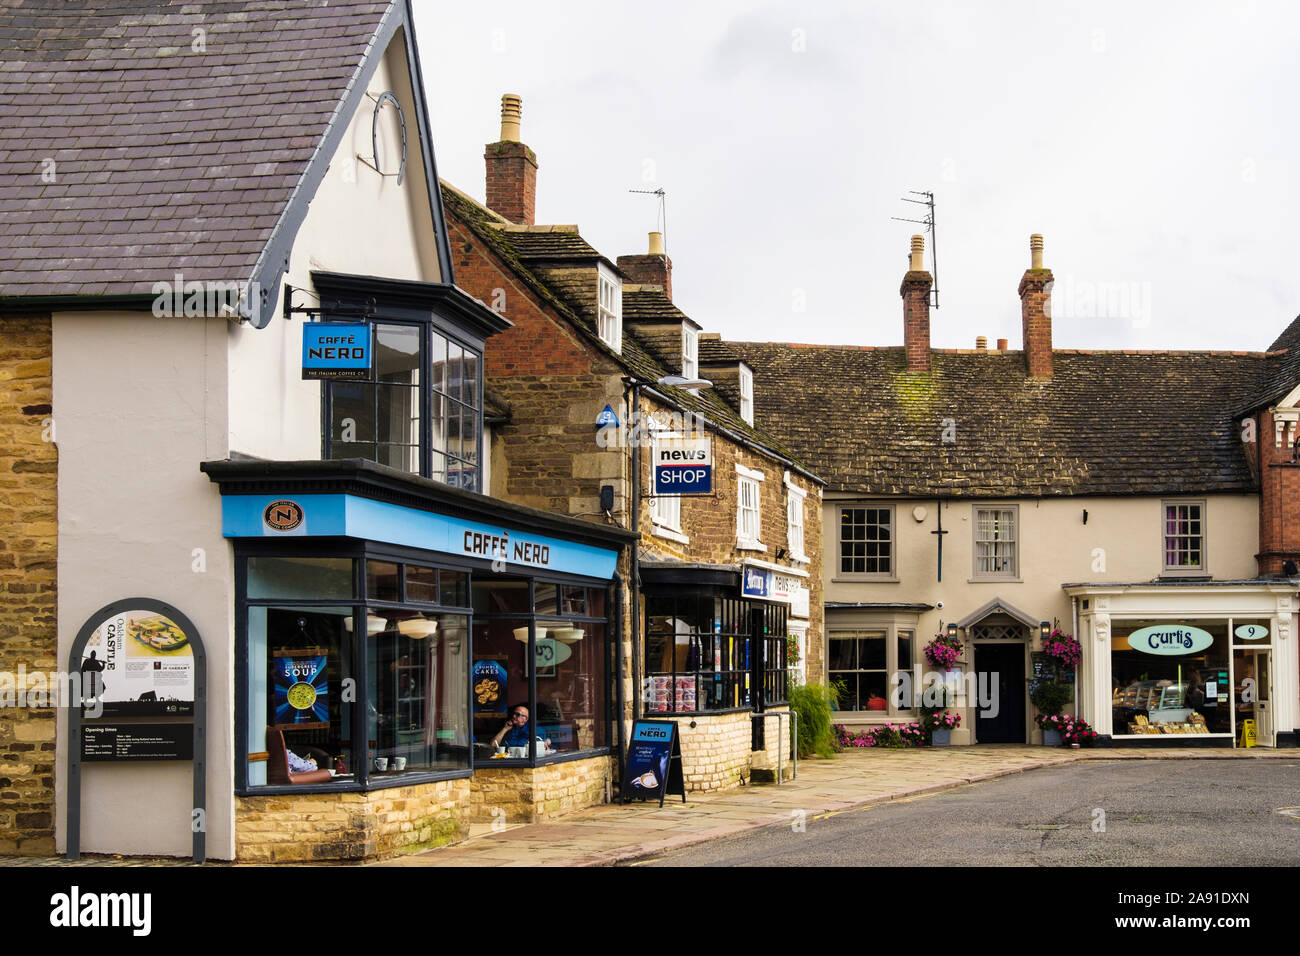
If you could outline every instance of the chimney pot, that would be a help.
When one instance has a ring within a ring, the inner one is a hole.
[[[998,338],[997,341],[997,347],[998,351],[1007,351],[1009,343],[1007,338]]]
[[[1043,236],[1040,234],[1032,234],[1030,238],[1031,254],[1031,269],[1043,269]]]
[[[976,336],[976,341],[975,346],[977,350],[987,350],[987,336]]]
[[[501,128],[500,141],[507,142],[519,142],[522,99],[518,94],[504,94],[502,98],[501,115]]]
[[[654,256],[664,256],[663,234],[657,231],[653,231],[648,234],[649,241],[648,246],[648,254]]]
[[[900,291],[903,301],[904,323],[904,345],[908,370],[912,372],[929,372],[931,356],[929,326],[930,293],[933,283],[931,275],[923,269],[924,238],[918,234],[911,238],[911,249],[908,272],[904,276]]]
[[[909,267],[910,272],[924,271],[923,257],[924,259],[924,237],[921,235],[913,235],[911,238],[911,247]]]

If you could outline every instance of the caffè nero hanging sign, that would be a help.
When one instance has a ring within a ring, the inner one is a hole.
[[[1214,642],[1213,635],[1202,629],[1186,625],[1172,624],[1152,626],[1139,629],[1129,635],[1128,640],[1130,647],[1144,653],[1163,656],[1179,656],[1198,652],[1209,648]]]

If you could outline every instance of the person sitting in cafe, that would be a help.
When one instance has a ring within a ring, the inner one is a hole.
[[[533,735],[528,707],[520,703],[511,708],[507,722],[491,739],[491,746],[496,747],[527,747]],[[545,753],[547,749],[545,741],[538,744],[538,753]]]

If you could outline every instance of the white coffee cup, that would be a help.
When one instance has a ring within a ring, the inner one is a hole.
[[[513,758],[523,758],[527,756],[527,747],[522,746],[508,747],[508,755]]]
[[[396,771],[404,771],[407,763],[407,758],[403,756],[392,758],[392,769]]]
[[[374,768],[376,771],[383,772],[388,769],[388,758],[384,757],[376,757],[374,760]]]

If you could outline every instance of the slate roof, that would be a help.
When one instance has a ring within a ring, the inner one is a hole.
[[[1185,494],[1257,490],[1241,446],[1236,410],[1258,392],[1266,363],[1264,353],[1054,351],[1054,375],[1047,381],[1027,377],[1023,352],[933,350],[931,373],[907,373],[904,349],[789,345],[781,343],[701,343],[701,355],[737,354],[755,369],[755,422],[773,432],[828,481],[828,491],[884,496],[1023,497],[1075,495]]]
[[[680,374],[680,368],[666,368],[634,333],[631,323],[625,323],[621,353],[615,353],[600,338],[593,318],[545,282],[530,268],[520,250],[530,248],[528,239],[517,238],[548,234],[496,228],[504,219],[451,185],[442,183],[442,194],[445,212],[461,222],[482,241],[542,300],[584,336],[592,347],[633,376],[645,382],[655,382],[668,374]],[[820,483],[820,479],[806,464],[770,432],[750,425],[713,390],[703,389],[697,394],[675,387],[655,384],[654,389],[682,409],[693,412],[724,428],[744,441],[791,463],[797,470]],[[648,309],[674,308],[663,294],[645,291],[632,294]],[[655,297],[661,301],[653,302],[642,297]]]
[[[386,0],[330,0],[329,4],[274,0],[77,0],[5,0],[0,6],[0,296],[150,294],[152,283],[182,270],[187,281],[247,281],[390,5]],[[205,52],[194,52],[195,28],[202,29]]]
[[[1266,370],[1259,390],[1248,404],[1239,411],[1245,412],[1272,404],[1281,399],[1300,383],[1300,317],[1296,317],[1269,347],[1270,354],[1266,360]]]

